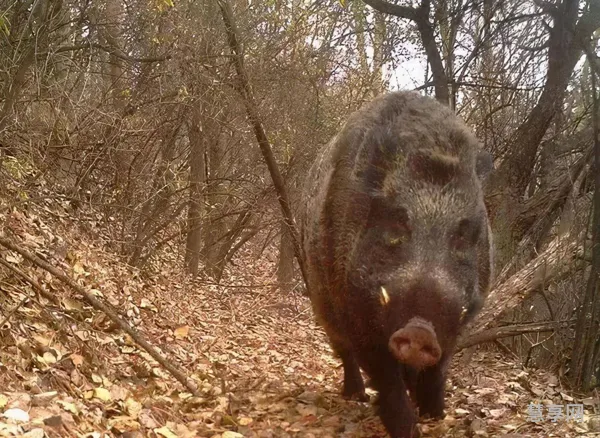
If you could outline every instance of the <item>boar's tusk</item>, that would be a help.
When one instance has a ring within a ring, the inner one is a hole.
[[[388,304],[390,300],[387,290],[386,290],[382,285],[380,289],[381,293],[381,304],[384,305]]]
[[[462,322],[463,321],[465,316],[467,312],[467,308],[464,306],[463,306],[461,311],[460,318],[460,322]]]

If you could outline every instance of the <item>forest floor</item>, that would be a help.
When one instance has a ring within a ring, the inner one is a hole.
[[[267,254],[257,262],[249,249],[229,268],[220,286],[205,279],[189,282],[171,264],[164,262],[151,273],[140,273],[107,249],[109,239],[102,217],[92,214],[73,222],[67,201],[45,200],[43,194],[26,209],[15,209],[0,216],[0,234],[59,268],[87,290],[108,302],[171,361],[182,367],[200,388],[201,395],[195,397],[104,315],[83,302],[80,297],[52,275],[12,252],[0,248],[0,259],[37,282],[56,299],[43,298],[17,273],[0,264],[0,436],[57,437],[301,437],[386,437],[371,404],[343,400],[339,394],[342,372],[339,361],[333,357],[323,332],[315,325],[308,300],[294,293],[283,296],[274,286],[274,254]],[[419,423],[424,437],[570,437],[599,436],[599,393],[572,395],[551,373],[521,367],[513,359],[493,351],[478,350],[468,361],[458,355],[454,363],[447,393],[446,419]],[[553,423],[548,417],[548,405],[561,405],[564,411],[567,402],[585,406],[582,422],[559,418]],[[529,420],[528,403],[543,403],[543,419],[537,424]]]

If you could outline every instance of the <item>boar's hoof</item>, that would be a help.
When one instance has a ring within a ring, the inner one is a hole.
[[[342,394],[343,399],[352,400],[363,402],[369,401],[369,398],[365,392],[365,389],[363,381],[359,373],[358,375],[346,374],[344,380]]]
[[[362,402],[367,402],[371,399],[369,397],[363,389],[363,391],[357,390],[352,390],[344,388],[343,392],[342,393],[342,397],[347,400],[350,400]]]
[[[435,365],[440,360],[441,354],[441,349],[432,326],[426,322],[415,318],[409,322],[406,326],[393,333],[389,341],[389,348],[392,353],[400,362],[413,367],[419,369]]]

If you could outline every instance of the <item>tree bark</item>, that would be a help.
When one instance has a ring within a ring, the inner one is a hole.
[[[214,126],[209,117],[204,117],[205,129],[203,135],[207,137],[206,166],[207,170],[206,191],[204,198],[207,209],[203,229],[203,246],[201,254],[205,262],[206,271],[217,281],[220,277],[220,264],[232,243],[227,243],[228,238],[223,239],[227,231],[227,222],[220,217],[226,202],[227,195],[223,195],[223,185],[220,180],[222,162],[221,143],[219,139],[218,127]]]
[[[283,220],[282,220],[280,233],[279,258],[277,272],[277,279],[280,290],[286,293],[290,292],[293,281],[294,267],[294,250],[289,233],[288,228]]]
[[[375,97],[384,92],[386,88],[385,84],[386,82],[383,73],[383,65],[389,54],[389,45],[386,45],[387,39],[387,28],[385,15],[378,11],[374,11],[374,18],[373,53],[373,96]]]
[[[129,264],[133,266],[140,267],[142,262],[148,256],[142,257],[150,239],[164,227],[165,223],[169,222],[169,218],[164,218],[164,214],[168,211],[169,204],[173,190],[173,183],[175,176],[170,167],[176,150],[175,145],[177,137],[181,127],[180,123],[171,130],[163,134],[162,144],[159,161],[156,171],[151,190],[154,195],[145,201],[138,218],[135,236],[131,244],[132,249],[129,259]],[[163,217],[163,223],[158,222],[160,217]]]
[[[234,225],[225,237],[214,251],[215,255],[211,260],[209,272],[214,278],[217,283],[221,281],[227,262],[231,260],[235,254],[241,247],[246,242],[258,232],[253,228],[241,238],[242,234],[252,220],[253,216],[251,210],[247,210],[239,214]],[[239,239],[238,244],[234,243]]]

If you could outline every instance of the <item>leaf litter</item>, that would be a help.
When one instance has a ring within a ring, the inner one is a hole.
[[[49,203],[43,209],[16,210],[0,216],[7,229],[3,235],[16,236],[21,243],[67,273],[94,295],[104,298],[170,360],[183,367],[200,389],[200,395],[191,394],[128,336],[119,330],[106,315],[88,306],[56,279],[8,251],[0,250],[0,257],[27,274],[56,297],[56,302],[40,296],[21,278],[0,265],[0,321],[12,310],[16,309],[0,329],[0,436],[38,437],[199,437],[222,438],[253,437],[386,437],[371,404],[343,400],[339,394],[343,374],[338,360],[333,357],[323,331],[315,324],[307,298],[294,294],[284,295],[273,289],[276,256],[273,252],[257,261],[250,250],[243,251],[233,267],[229,267],[220,286],[205,278],[190,281],[177,269],[177,260],[162,260],[149,275],[124,264],[109,248],[110,239],[97,221],[88,221],[86,230],[68,218],[67,205]],[[600,436],[600,396],[596,393],[581,395],[570,393],[554,375],[542,370],[526,369],[496,351],[484,347],[469,357],[458,353],[448,380],[446,417],[440,421],[422,420],[419,425],[423,437],[575,437]],[[585,406],[584,422],[544,421],[537,424],[528,420],[528,403],[556,404],[581,403]],[[52,217],[43,211],[65,209]]]

